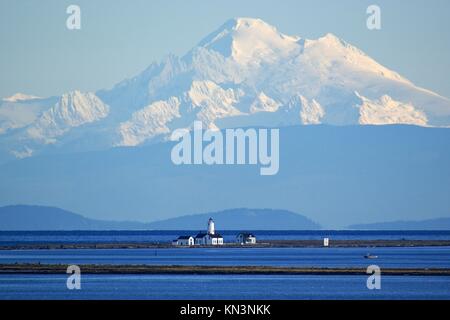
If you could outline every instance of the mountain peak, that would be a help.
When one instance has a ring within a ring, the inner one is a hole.
[[[338,37],[332,33],[328,33],[318,39],[319,40],[331,42],[335,42],[342,43],[344,42]]]
[[[270,29],[274,31],[276,31],[275,27],[267,23],[261,19],[257,18],[242,17],[238,17],[228,20],[235,24],[235,28],[236,30],[245,29]]]
[[[252,18],[234,18],[229,20],[216,30],[201,41],[198,46],[217,51],[225,57],[230,57],[240,64],[257,63],[261,61],[271,60],[275,57],[285,57],[291,52],[299,47],[298,41],[300,38],[285,35],[281,33],[273,26],[260,19]]]
[[[3,101],[12,102],[17,102],[21,101],[38,99],[41,97],[39,97],[22,93],[19,92],[9,97],[3,98]]]
[[[266,29],[274,31],[272,32],[277,32],[277,29],[273,26],[259,18],[241,17],[236,17],[228,20],[220,27],[214,32],[212,34],[216,33],[218,31],[232,30],[237,31],[243,30],[252,31],[260,31]]]

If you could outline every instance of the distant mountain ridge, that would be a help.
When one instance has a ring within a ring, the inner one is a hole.
[[[8,206],[0,207],[0,231],[11,231],[15,230],[32,231],[46,230],[50,231],[57,230],[125,230],[144,229],[145,224],[137,222],[104,221],[100,220],[90,219],[78,214],[55,207],[23,205]]]
[[[258,167],[249,165],[207,166],[174,165],[170,159],[172,143],[162,143],[136,148],[115,148],[97,152],[84,152],[33,157],[0,165],[0,206],[15,204],[54,204],[74,212],[79,212],[96,219],[113,220],[154,221],[187,214],[221,210],[225,208],[281,208],[305,214],[327,228],[343,228],[356,223],[405,219],[416,220],[449,216],[450,169],[450,129],[407,126],[330,126],[318,125],[280,128],[280,169],[277,175],[270,177],[260,176]]]
[[[29,231],[80,230],[199,230],[204,230],[209,217],[214,218],[218,230],[309,230],[321,229],[321,227],[304,216],[285,210],[259,209],[234,209],[217,212],[183,216],[149,223],[122,221],[107,221],[90,219],[76,213],[53,207],[20,205],[0,207],[0,231]]]
[[[158,221],[148,224],[151,229],[160,230],[172,230],[176,229],[191,230],[205,230],[208,220],[211,216],[215,221],[217,230],[301,230],[312,230],[321,229],[320,225],[301,215],[287,210],[261,209],[253,209],[241,208],[239,209],[231,209],[217,212],[189,215]]]
[[[450,218],[439,218],[435,219],[431,219],[418,221],[401,221],[385,222],[366,224],[359,224],[351,225],[347,228],[355,230],[450,230]]]

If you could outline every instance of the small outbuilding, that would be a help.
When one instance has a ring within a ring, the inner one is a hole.
[[[240,244],[256,244],[256,236],[250,233],[239,233],[236,238],[236,242]]]

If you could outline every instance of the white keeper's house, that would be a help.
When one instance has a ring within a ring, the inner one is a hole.
[[[194,238],[191,236],[181,236],[172,242],[173,245],[182,246],[193,246],[195,243]]]

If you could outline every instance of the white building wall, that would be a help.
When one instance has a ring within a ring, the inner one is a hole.
[[[256,237],[245,237],[243,234],[239,234],[236,239],[236,242],[242,244],[256,244]]]
[[[195,238],[191,237],[187,239],[179,239],[173,242],[173,244],[175,244],[179,246],[190,246],[194,245],[194,239]]]

